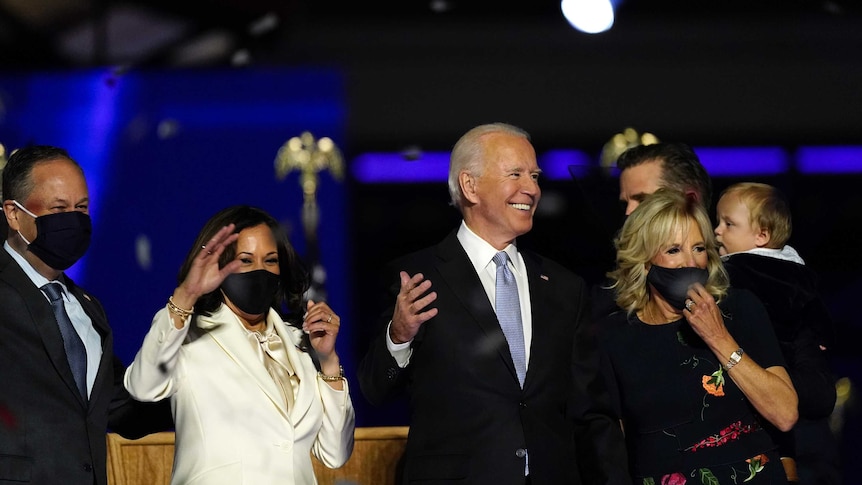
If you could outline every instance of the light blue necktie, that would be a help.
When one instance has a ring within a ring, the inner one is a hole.
[[[493,261],[497,265],[495,289],[495,307],[499,323],[507,340],[520,385],[523,386],[526,370],[526,355],[517,282],[507,263],[509,259],[506,251],[501,251],[494,256]]]
[[[62,296],[62,288],[59,283],[48,283],[41,288],[49,298],[63,339],[66,356],[79,392],[86,402],[88,398],[86,378],[87,372],[87,359],[86,350],[82,340],[76,331],[66,311]]]

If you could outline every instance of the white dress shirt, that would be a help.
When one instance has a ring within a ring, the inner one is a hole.
[[[41,289],[46,283],[55,282],[60,284],[63,290],[63,299],[65,308],[75,330],[83,342],[87,356],[87,374],[86,378],[88,397],[91,392],[99,367],[102,355],[102,342],[101,337],[94,327],[91,320],[76,297],[70,292],[62,280],[50,281],[35,270],[29,262],[9,245],[8,240],[4,244],[4,249],[9,253],[37,288]],[[50,301],[46,294],[45,299]]]
[[[493,257],[499,251],[477,235],[462,221],[457,233],[457,239],[467,254],[481,282],[492,308],[495,306],[496,265],[493,261]],[[530,350],[532,334],[531,306],[528,280],[524,261],[515,244],[510,244],[504,249],[509,256],[509,266],[513,273],[517,282],[524,335],[527,368],[529,368]],[[391,340],[387,326],[386,339],[387,348],[400,367],[406,367],[412,354],[411,342],[396,344]]]

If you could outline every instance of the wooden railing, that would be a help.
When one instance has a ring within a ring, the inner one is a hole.
[[[343,467],[336,469],[328,469],[312,457],[316,477],[320,485],[334,485],[338,483],[349,483],[359,485],[395,485],[398,471],[398,465],[405,446],[408,427],[368,427],[355,429],[355,444],[353,453],[350,459]],[[112,433],[108,433],[108,485],[169,485],[174,453],[174,432],[164,432],[150,435],[137,440],[129,440]]]

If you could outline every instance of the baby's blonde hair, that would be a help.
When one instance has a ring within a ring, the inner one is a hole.
[[[753,228],[768,232],[769,238],[765,247],[773,249],[780,249],[784,247],[792,234],[792,221],[788,203],[782,193],[776,188],[768,184],[751,182],[733,184],[722,192],[721,197],[728,195],[736,196],[749,210],[749,223]]]

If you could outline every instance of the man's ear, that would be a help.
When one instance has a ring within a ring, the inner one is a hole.
[[[475,204],[478,200],[476,192],[476,180],[473,175],[466,171],[461,171],[458,177],[459,185],[462,193],[465,200]]]
[[[770,233],[768,229],[759,229],[754,239],[756,247],[761,248],[766,247],[769,242],[771,237]]]
[[[4,200],[3,203],[3,211],[8,225],[11,229],[16,231],[20,230],[20,226],[17,219],[18,215],[18,210],[14,203],[10,200]]]
[[[684,194],[686,198],[702,204],[703,202],[702,198],[699,192],[693,188],[689,188],[684,191]]]

